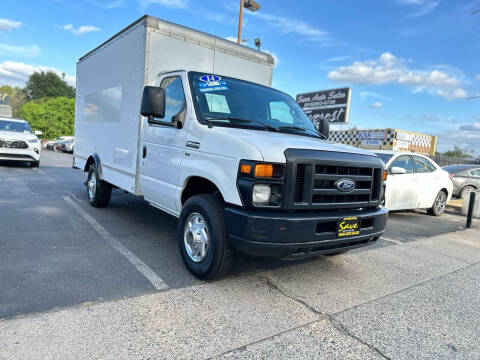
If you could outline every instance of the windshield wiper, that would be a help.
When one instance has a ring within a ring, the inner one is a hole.
[[[291,130],[304,131],[308,131],[314,134],[315,136],[313,137],[319,137],[325,139],[325,137],[320,133],[314,130],[309,129],[301,127],[295,126],[282,126],[278,128],[279,131],[286,130]]]
[[[260,125],[264,127],[265,129],[276,132],[279,132],[279,129],[266,123],[260,121],[235,117],[225,116],[227,117],[215,117],[207,118],[207,121],[211,122],[217,120],[227,120],[233,123],[255,123]]]

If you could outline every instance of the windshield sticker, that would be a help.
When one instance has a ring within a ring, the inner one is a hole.
[[[228,90],[228,86],[226,82],[222,80],[220,76],[214,75],[204,75],[200,77],[199,78],[200,82],[197,82],[198,87],[200,92],[204,93],[206,92],[221,91]]]

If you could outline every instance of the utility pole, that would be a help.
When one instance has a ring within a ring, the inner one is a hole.
[[[244,7],[253,12],[254,12],[260,9],[260,4],[252,0],[240,0],[239,20],[238,29],[237,43],[241,43],[242,41],[241,36],[242,30],[243,10]]]

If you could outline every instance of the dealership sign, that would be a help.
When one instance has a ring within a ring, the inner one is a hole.
[[[317,127],[320,120],[324,119],[334,123],[348,123],[349,108],[351,93],[351,87],[334,89],[301,94],[297,94],[296,101],[314,123]]]
[[[0,92],[0,105],[9,105],[9,103],[10,97],[8,93],[4,92]]]

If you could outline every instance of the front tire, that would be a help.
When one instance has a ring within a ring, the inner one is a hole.
[[[446,207],[447,201],[447,195],[442,189],[437,195],[431,208],[427,210],[428,214],[432,215],[433,216],[438,216],[442,215]]]
[[[472,186],[468,185],[463,188],[460,193],[460,199],[465,200],[467,199],[468,195],[471,191],[475,190],[476,189]]]
[[[39,161],[35,161],[31,162],[31,167],[35,168],[39,168],[40,164],[40,161],[38,160]]]
[[[98,173],[96,166],[92,165],[89,169],[87,180],[87,195],[89,202],[91,206],[100,208],[108,205],[111,198],[111,194],[112,188],[110,184],[104,181],[99,178]]]
[[[224,216],[224,203],[218,198],[212,195],[205,194],[191,197],[184,205],[179,218],[177,234],[180,251],[183,260],[188,270],[195,276],[200,279],[209,280],[220,277],[226,273],[231,266],[233,258],[233,251],[230,247],[227,234]]]

